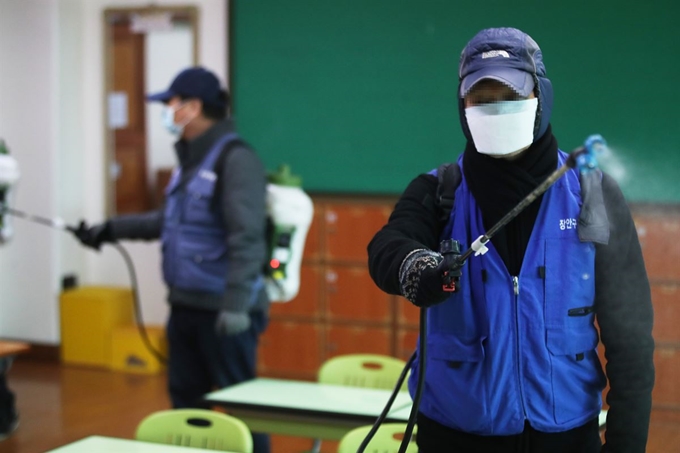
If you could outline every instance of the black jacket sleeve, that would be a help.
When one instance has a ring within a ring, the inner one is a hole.
[[[216,191],[226,231],[228,265],[227,282],[223,308],[230,311],[240,312],[249,310],[251,301],[253,285],[262,274],[266,253],[265,229],[266,225],[266,174],[263,166],[256,153],[244,145],[240,145],[233,148],[222,162],[219,179],[220,185]]]
[[[596,311],[607,362],[606,371],[610,387],[607,399],[609,408],[603,452],[628,453],[643,453],[646,448],[651,407],[651,395],[655,376],[653,360],[654,342],[652,337],[653,315],[649,283],[635,226],[627,204],[616,182],[609,175],[603,175],[603,195],[610,226],[610,239],[608,245],[596,245]]]
[[[137,214],[124,215],[112,218],[108,221],[110,226],[112,239],[117,240],[125,239],[144,240],[154,240],[160,237],[163,224],[163,209]]]
[[[398,201],[387,223],[373,238],[368,245],[368,262],[369,272],[376,285],[389,294],[401,294],[399,279],[399,272],[401,264],[406,256],[415,249],[427,249],[437,251],[442,228],[441,223],[438,218],[435,202],[437,183],[437,177],[423,173],[410,182]]]

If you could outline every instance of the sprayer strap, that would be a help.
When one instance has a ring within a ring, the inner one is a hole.
[[[460,183],[462,178],[460,168],[456,163],[444,163],[438,167],[437,172],[438,181],[436,197],[436,204],[439,210],[439,217],[441,222],[445,224],[448,223],[450,215],[455,199],[455,192]]]

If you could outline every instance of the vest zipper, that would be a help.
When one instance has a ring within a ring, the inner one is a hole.
[[[513,287],[513,291],[515,298],[515,310],[516,332],[517,354],[518,387],[520,394],[520,400],[523,414],[525,419],[527,418],[525,405],[524,402],[524,393],[522,384],[521,357],[520,333],[519,318],[519,280],[517,276],[512,276]]]

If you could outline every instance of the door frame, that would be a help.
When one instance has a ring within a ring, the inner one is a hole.
[[[170,13],[173,17],[188,21],[191,25],[193,44],[193,64],[197,65],[200,60],[199,51],[199,7],[190,5],[184,6],[160,6],[152,5],[143,7],[117,7],[104,9],[102,17],[103,46],[104,86],[102,97],[104,144],[104,155],[102,173],[104,177],[105,216],[109,217],[116,214],[115,181],[112,177],[111,170],[115,155],[114,133],[109,127],[108,95],[112,90],[113,84],[112,32],[109,25],[121,16],[129,16],[133,14],[148,15],[163,13]]]

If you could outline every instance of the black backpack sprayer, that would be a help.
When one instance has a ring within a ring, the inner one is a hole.
[[[485,244],[503,227],[513,219],[537,198],[545,192],[561,177],[569,170],[576,168],[583,174],[597,169],[597,160],[596,155],[606,151],[606,142],[601,135],[590,135],[583,145],[570,153],[565,163],[550,175],[483,235],[476,239],[468,249],[461,254],[459,242],[453,239],[444,239],[440,244],[440,252],[445,262],[445,270],[442,276],[442,290],[455,293],[463,266],[471,255],[484,255],[488,249]],[[404,436],[400,446],[399,453],[405,453],[411,440],[424,385],[426,362],[427,307],[422,307],[420,311],[419,324],[419,350],[413,353],[399,377],[395,388],[382,412],[358,449],[357,453],[363,453],[380,426],[387,417],[408,372],[417,356],[419,366],[416,389],[413,398],[413,402]]]

